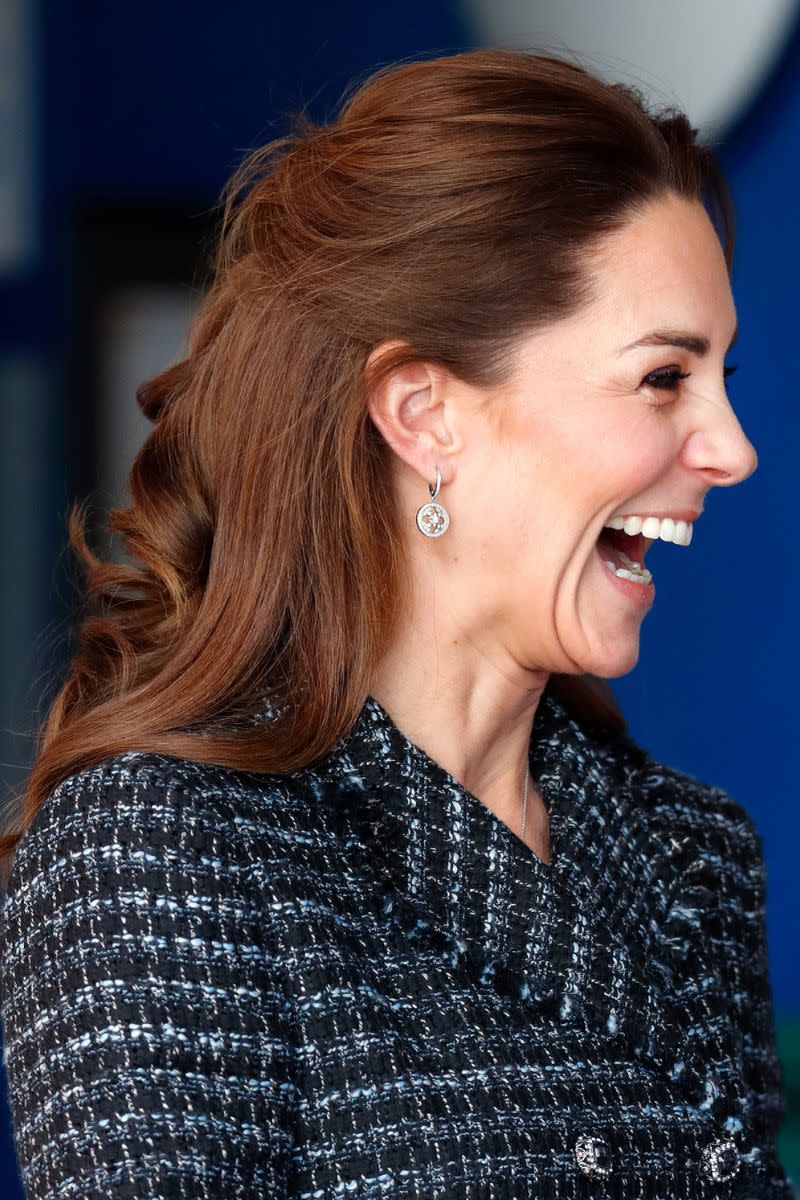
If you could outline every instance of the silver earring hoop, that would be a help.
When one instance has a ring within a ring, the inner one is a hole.
[[[420,531],[427,537],[439,537],[448,529],[450,518],[447,510],[441,503],[435,502],[441,487],[441,474],[437,465],[436,470],[436,482],[435,486],[428,484],[431,497],[431,501],[421,506],[416,515],[416,524]]]

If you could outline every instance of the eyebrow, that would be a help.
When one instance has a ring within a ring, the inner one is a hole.
[[[671,346],[685,349],[700,357],[705,357],[709,353],[711,346],[710,341],[705,335],[673,329],[660,329],[651,331],[635,341],[619,349],[616,354],[620,355],[629,350],[642,346]],[[738,324],[726,352],[732,349],[738,338],[739,330]]]

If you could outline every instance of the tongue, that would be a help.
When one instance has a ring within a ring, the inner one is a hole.
[[[598,547],[604,559],[609,559],[619,566],[625,566],[626,564],[619,554],[620,549],[633,561],[643,563],[643,557],[646,549],[647,541],[641,533],[636,535],[628,535],[622,530],[614,530],[604,527],[598,539]]]

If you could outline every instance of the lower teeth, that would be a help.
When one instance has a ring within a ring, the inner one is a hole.
[[[605,560],[605,564],[608,569],[617,576],[621,578],[625,578],[634,582],[645,585],[650,583],[652,579],[652,574],[648,569],[640,564],[630,561],[629,567],[617,567],[615,563]]]

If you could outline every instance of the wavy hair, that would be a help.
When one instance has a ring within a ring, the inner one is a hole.
[[[397,500],[387,485],[390,449],[369,417],[365,397],[392,368],[416,359],[436,364],[483,389],[506,382],[519,338],[579,310],[591,298],[590,249],[652,199],[669,192],[700,200],[722,220],[722,242],[730,272],[734,238],[730,192],[710,148],[701,144],[686,115],[672,107],[650,114],[637,87],[604,82],[582,66],[548,54],[486,49],[384,66],[344,94],[331,121],[317,126],[304,114],[293,116],[292,131],[247,154],[221,192],[209,284],[189,331],[184,358],[138,387],[137,402],[154,426],[136,456],[129,474],[130,506],[110,509],[107,528],[121,537],[128,561],[102,561],[86,544],[86,501],[74,502],[68,518],[68,539],[86,574],[76,647],[64,680],[36,734],[36,751],[14,830],[0,837],[0,859],[6,872],[15,847],[51,789],[68,776],[124,750],[149,750],[255,772],[288,772],[321,757],[354,722],[410,595]],[[627,728],[607,680],[558,674],[549,681],[573,713],[619,732]],[[367,371],[369,351],[388,338],[400,343]]]

